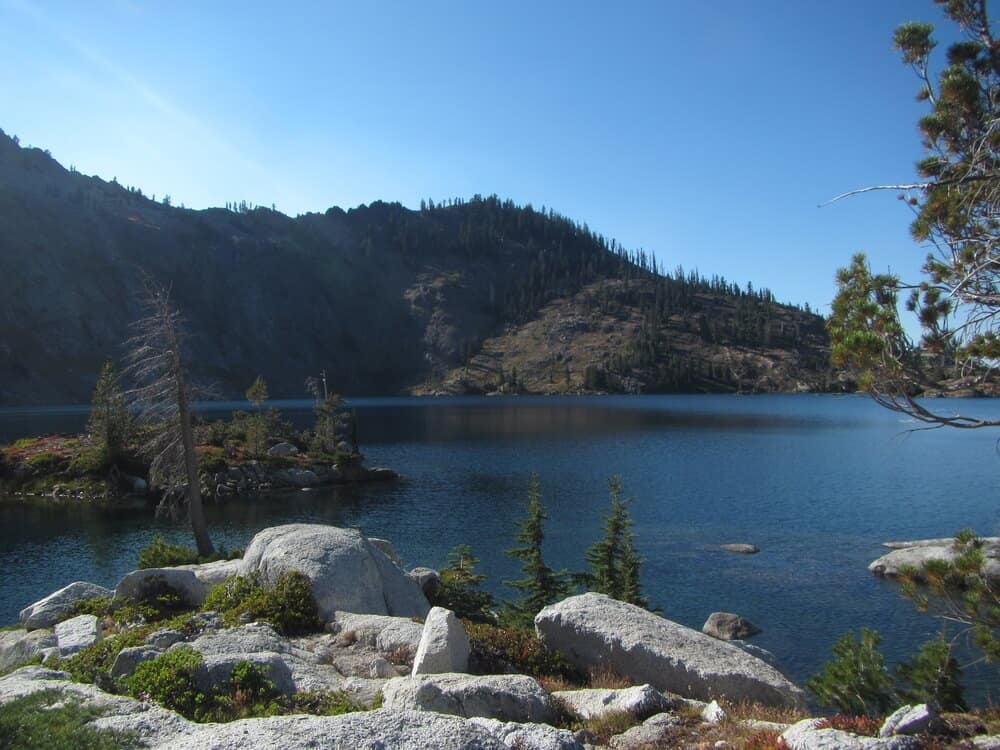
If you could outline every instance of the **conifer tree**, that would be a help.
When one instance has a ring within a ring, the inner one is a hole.
[[[87,429],[92,441],[98,449],[106,451],[108,461],[113,463],[119,458],[129,438],[132,422],[123,394],[118,384],[114,364],[109,359],[103,365],[95,386]]]
[[[256,408],[257,414],[251,423],[248,437],[254,454],[259,456],[263,451],[263,444],[266,437],[266,424],[262,409],[263,404],[268,398],[267,386],[262,376],[258,375],[256,379],[246,391],[245,395],[248,401]]]
[[[648,602],[642,594],[640,580],[641,559],[636,552],[631,527],[632,523],[628,509],[631,498],[624,498],[620,476],[613,476],[607,481],[611,498],[611,509],[604,522],[605,536],[588,550],[586,557],[591,571],[583,576],[583,580],[592,590],[641,607],[648,607]]]
[[[505,619],[517,627],[530,627],[536,614],[544,607],[568,595],[572,589],[565,572],[557,572],[544,563],[542,551],[544,536],[544,523],[547,517],[542,506],[539,483],[536,473],[529,477],[528,496],[525,506],[526,516],[518,522],[519,531],[515,539],[522,545],[508,550],[507,554],[520,560],[523,578],[504,582],[523,594],[520,600],[506,605]]]

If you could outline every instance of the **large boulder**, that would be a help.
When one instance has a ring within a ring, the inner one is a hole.
[[[154,659],[164,653],[161,649],[148,645],[142,645],[122,649],[115,658],[110,671],[111,676],[116,679],[120,679],[132,675],[140,663]]]
[[[256,535],[247,548],[240,569],[243,576],[257,571],[264,582],[273,582],[284,572],[299,571],[310,579],[321,616],[328,620],[334,617],[336,610],[352,612],[423,618],[431,608],[417,584],[383,552],[358,530],[307,524],[292,524],[265,529]]]
[[[190,737],[179,736],[169,742],[159,746],[158,750],[270,750],[277,748],[284,750],[362,750],[418,748],[433,748],[437,750],[510,750],[501,741],[484,728],[455,717],[423,712],[381,710],[351,713],[338,716],[319,716],[299,715],[243,720],[222,724],[209,724]]]
[[[91,645],[100,641],[102,636],[100,624],[97,617],[93,615],[79,615],[79,616],[66,620],[57,624],[54,630],[60,657],[68,657]]]
[[[561,701],[572,714],[584,720],[599,717],[609,713],[626,713],[640,720],[645,719],[653,715],[676,708],[676,704],[650,685],[645,684],[622,689],[588,689],[559,691],[552,693],[553,697]]]
[[[56,636],[53,632],[46,630],[36,630],[29,632],[25,630],[18,629],[9,631],[0,631],[0,672],[7,670],[26,663],[43,655],[49,649],[55,648],[57,644]]]
[[[436,674],[388,680],[383,687],[383,707],[398,710],[420,710],[459,716],[492,718],[507,722],[549,723],[555,719],[555,711],[549,696],[536,680],[524,675],[501,675],[473,676],[461,674]]]
[[[26,629],[51,628],[58,622],[71,614],[78,602],[98,597],[110,599],[115,593],[111,590],[90,582],[77,581],[66,586],[21,610],[19,617],[20,622]]]
[[[430,610],[423,627],[422,634],[412,667],[412,675],[444,673],[462,673],[467,671],[471,647],[468,636],[462,624],[451,610],[435,607]]]
[[[193,570],[178,568],[151,568],[130,572],[120,580],[115,589],[114,602],[130,599],[140,601],[151,601],[162,595],[176,596],[182,605],[197,609],[204,601],[210,586],[200,580]]]
[[[780,736],[788,750],[915,750],[923,745],[917,738],[905,736],[882,738],[865,737],[844,731],[831,728],[822,728],[824,721],[820,719],[805,719],[786,729]]]
[[[708,618],[702,628],[702,632],[717,639],[728,641],[745,639],[761,632],[760,628],[745,618],[735,613],[721,612],[713,612]]]
[[[536,633],[550,646],[580,668],[606,666],[635,683],[647,682],[660,690],[704,700],[725,697],[735,701],[748,700],[770,705],[800,708],[806,706],[804,693],[775,668],[737,648],[635,606],[618,601],[602,594],[588,593],[570,598],[543,609],[535,618]]]

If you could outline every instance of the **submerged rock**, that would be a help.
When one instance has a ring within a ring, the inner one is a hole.
[[[775,668],[732,645],[722,642],[638,607],[615,600],[602,594],[589,593],[572,597],[543,609],[535,618],[536,632],[545,642],[579,667],[607,666],[633,682],[647,682],[660,690],[705,700],[723,696],[736,701],[750,700],[768,705],[805,707],[805,697],[802,691]]]
[[[741,554],[755,554],[760,551],[758,547],[754,545],[745,543],[720,544],[720,549],[730,552]]]

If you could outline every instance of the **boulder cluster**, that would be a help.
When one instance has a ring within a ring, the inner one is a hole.
[[[583,673],[605,672],[620,679],[622,687],[572,689],[572,685],[545,685],[526,674],[470,674],[471,642],[464,625],[450,610],[431,606],[426,595],[440,583],[436,572],[422,567],[406,572],[391,545],[353,529],[297,524],[264,529],[252,540],[242,559],[200,565],[133,571],[112,590],[84,582],[72,583],[22,610],[20,629],[0,632],[0,704],[41,691],[52,691],[100,710],[94,728],[131,732],[148,747],[172,750],[203,748],[520,748],[524,750],[579,750],[601,743],[619,750],[658,745],[693,716],[705,726],[736,722],[719,703],[749,702],[805,716],[804,693],[775,667],[725,637],[746,637],[754,627],[734,614],[716,613],[709,621],[719,638],[698,632],[643,609],[594,593],[573,596],[543,609],[534,620],[537,637]],[[142,643],[119,650],[110,677],[124,681],[143,663],[180,648],[198,653],[197,689],[208,693],[229,680],[238,664],[248,662],[258,667],[281,695],[340,690],[363,710],[336,716],[293,715],[243,719],[225,723],[197,723],[159,705],[72,681],[59,662],[93,644],[122,635],[104,632],[100,618],[89,614],[75,615],[78,602],[98,597],[138,601],[165,590],[191,608],[201,608],[210,589],[235,575],[254,576],[266,584],[293,570],[309,578],[324,631],[290,638],[264,622],[227,623],[220,612],[198,611],[182,630],[165,628],[148,634]],[[928,707],[908,707],[888,718],[881,737],[859,737],[809,719],[791,725],[741,720],[751,728],[780,734],[786,747],[801,750],[830,747],[907,750],[936,717]],[[629,720],[613,737],[597,739],[585,728],[590,721],[623,716]]]

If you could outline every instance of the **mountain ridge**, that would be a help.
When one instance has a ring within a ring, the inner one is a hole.
[[[238,396],[257,374],[263,374],[276,398],[304,395],[303,380],[325,368],[335,389],[351,395],[493,391],[488,378],[467,378],[470,363],[494,361],[493,385],[518,392],[821,390],[829,386],[821,317],[774,301],[769,292],[738,289],[722,280],[662,273],[645,254],[631,253],[565,217],[489,196],[412,210],[386,202],[289,217],[266,207],[192,210],[151,200],[139,190],[65,169],[46,152],[21,145],[0,130],[0,313],[0,405],[86,401],[103,360],[120,357],[130,321],[140,317],[143,276],[167,285],[190,322],[190,359],[195,379],[216,383],[221,395]],[[562,380],[536,363],[559,354],[545,337],[537,338],[539,350],[523,357],[526,331],[553,312],[553,305],[584,320],[571,339],[604,334],[600,345],[561,351]],[[791,363],[771,379],[739,375],[746,357]],[[681,381],[667,376],[678,357],[702,363]],[[523,368],[513,388],[497,382],[519,364]],[[733,317],[746,314],[754,306],[754,335]],[[724,357],[735,363],[733,377],[720,373]],[[785,329],[807,333],[788,338]]]

